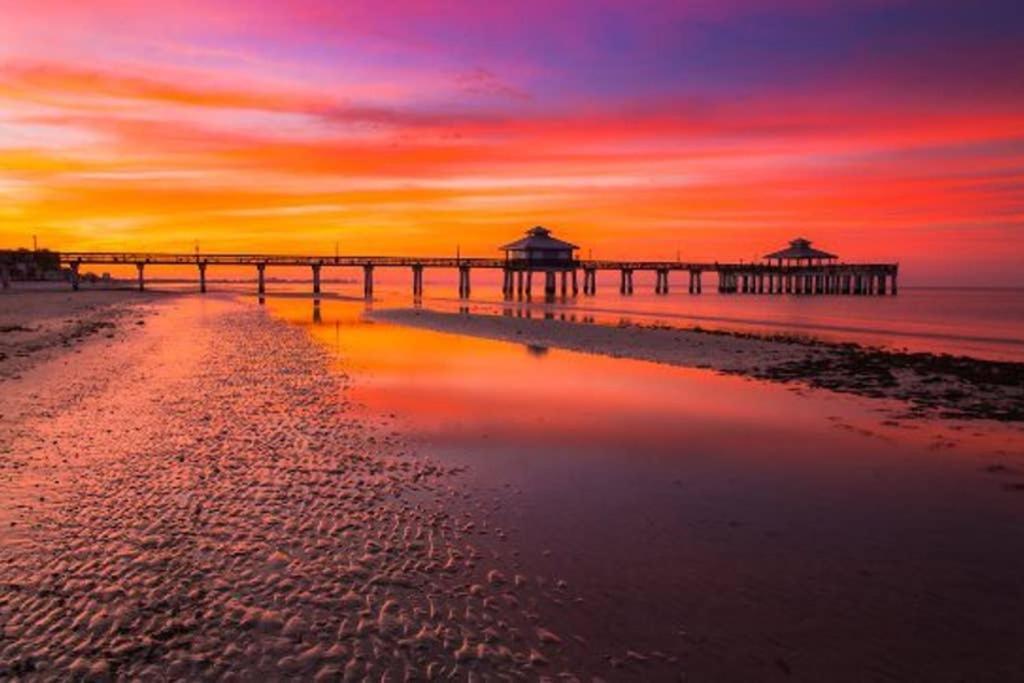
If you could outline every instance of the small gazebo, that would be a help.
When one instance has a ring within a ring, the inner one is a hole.
[[[575,268],[574,252],[579,249],[577,245],[552,237],[550,230],[541,226],[536,226],[528,230],[525,237],[500,247],[505,253],[509,265],[538,270],[567,270]]]
[[[579,249],[577,245],[552,237],[550,229],[540,226],[535,226],[527,231],[525,237],[500,247],[505,253],[505,259],[503,292],[506,298],[511,298],[515,290],[521,299],[525,291],[527,298],[532,294],[532,281],[534,271],[543,272],[545,277],[544,284],[545,297],[553,297],[556,290],[556,275],[561,273],[561,290],[564,297],[567,292],[569,275],[571,274],[573,295],[577,290],[576,270],[578,265],[574,253]]]
[[[839,256],[811,247],[811,241],[805,238],[796,238],[789,242],[789,247],[766,255],[762,257],[769,261],[777,261],[780,266],[784,263],[792,265],[807,265],[829,263],[835,261]]]

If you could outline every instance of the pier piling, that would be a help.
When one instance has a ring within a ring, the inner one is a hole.
[[[374,283],[373,279],[374,271],[374,266],[371,264],[364,264],[363,269],[364,299],[373,299]]]
[[[199,289],[200,293],[206,293],[206,270],[207,264],[203,262],[198,263],[199,279]]]
[[[413,295],[418,298],[422,296],[423,292],[423,268],[422,264],[415,264],[412,266],[413,284]]]
[[[137,262],[136,266],[138,274],[138,291],[144,291],[145,287],[144,274],[144,269],[145,265],[144,262]]]

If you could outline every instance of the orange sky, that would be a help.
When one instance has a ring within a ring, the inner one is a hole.
[[[1012,3],[984,0],[960,14],[947,2],[756,2],[522,3],[515,10],[464,3],[397,3],[384,12],[369,4],[233,2],[71,3],[0,3],[0,247],[29,246],[33,234],[48,248],[191,251],[197,239],[207,251],[319,252],[410,254],[494,254],[495,247],[540,222],[600,257],[754,259],[801,234],[848,260],[899,260],[910,283],[1024,285],[1024,87],[1019,77],[1021,21],[1012,22]]]

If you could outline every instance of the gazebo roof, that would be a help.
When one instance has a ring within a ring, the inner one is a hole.
[[[514,242],[504,245],[500,249],[504,251],[515,250],[559,251],[580,249],[577,245],[550,236],[550,230],[541,226],[536,226],[527,231],[527,236]]]
[[[811,247],[811,241],[804,238],[797,238],[789,242],[790,246],[785,249],[765,255],[764,259],[833,259],[838,258],[836,255],[820,250]]]

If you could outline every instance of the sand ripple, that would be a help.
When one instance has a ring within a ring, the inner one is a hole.
[[[346,404],[345,377],[328,371],[329,359],[302,333],[241,304],[210,302],[184,304],[138,334],[156,335],[163,351],[125,368],[97,399],[38,409],[48,417],[21,425],[18,447],[42,442],[73,453],[58,501],[35,511],[28,545],[0,550],[0,675],[30,678],[100,680],[123,678],[382,680],[535,678],[543,672],[571,679],[570,654],[562,638],[543,624],[545,598],[539,587],[475,545],[481,530],[464,496],[453,489],[453,470],[407,453],[384,426],[357,421]]]

